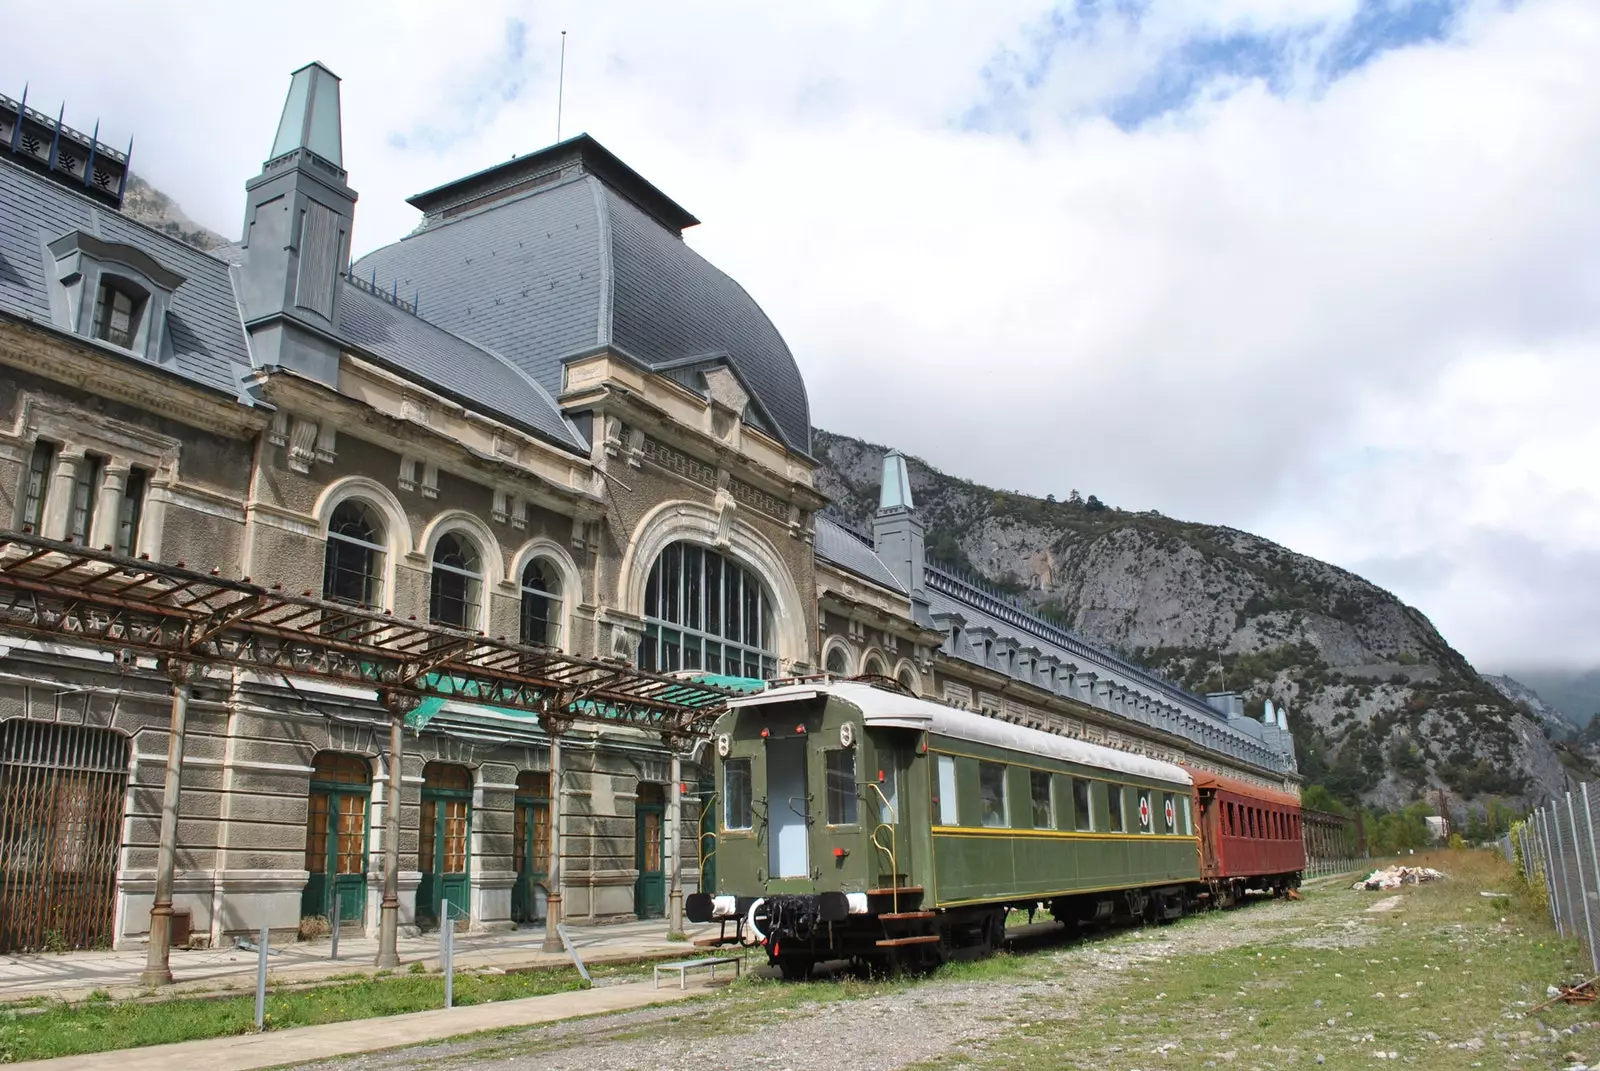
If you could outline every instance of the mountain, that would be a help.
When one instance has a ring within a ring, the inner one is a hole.
[[[1576,754],[1551,740],[1536,711],[1521,709],[1476,672],[1419,611],[1359,576],[1237,529],[1178,521],[1152,511],[1132,513],[1074,492],[1064,501],[987,488],[909,458],[914,497],[928,528],[928,554],[933,559],[977,575],[1026,607],[1195,691],[1237,690],[1254,700],[1288,701],[1303,775],[1345,801],[1393,807],[1443,786],[1457,798],[1481,803],[1490,796],[1533,802],[1565,787],[1567,769],[1588,776]],[[818,429],[813,438],[820,487],[848,520],[866,524],[876,507],[884,447]]]
[[[1577,734],[1582,725],[1547,701],[1534,689],[1515,678],[1508,675],[1497,675],[1483,674],[1484,679],[1526,714],[1530,714],[1550,729],[1553,735],[1569,738]]]
[[[1534,690],[1549,703],[1558,708],[1576,725],[1586,725],[1600,716],[1600,667],[1584,670],[1520,669],[1508,669],[1507,673]]]
[[[227,243],[227,239],[190,219],[173,199],[134,174],[130,173],[124,194],[123,213],[139,222],[163,231],[185,243],[205,251],[210,251]]]

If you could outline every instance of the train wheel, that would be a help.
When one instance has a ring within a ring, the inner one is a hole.
[[[1001,910],[985,915],[982,925],[982,938],[981,945],[983,954],[987,956],[998,953],[1003,947],[1005,935],[1005,912]]]

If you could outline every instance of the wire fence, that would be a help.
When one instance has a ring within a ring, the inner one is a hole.
[[[1600,873],[1600,834],[1596,828],[1596,818],[1600,816],[1600,788],[1586,783],[1534,811],[1525,822],[1517,824],[1499,843],[1508,860],[1520,870],[1535,898],[1545,900],[1560,937],[1579,940],[1587,950],[1594,971],[1600,975]]]

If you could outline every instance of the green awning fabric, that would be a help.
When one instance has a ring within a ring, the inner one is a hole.
[[[538,717],[535,712],[523,709],[507,708],[477,702],[475,698],[479,691],[475,682],[433,673],[426,678],[428,686],[432,691],[449,693],[445,695],[435,694],[423,699],[404,719],[408,727],[419,730],[441,712],[446,704],[457,697],[471,705],[503,717],[532,721]],[[684,684],[716,687],[743,694],[754,694],[766,689],[768,682],[762,679],[708,674],[686,679]],[[600,720],[616,718],[615,710],[607,703],[584,700],[575,705],[573,712],[583,717]],[[659,694],[662,700],[672,702],[676,700],[675,689],[669,687]],[[697,694],[685,687],[682,699]],[[469,716],[469,712],[460,710],[459,715]]]

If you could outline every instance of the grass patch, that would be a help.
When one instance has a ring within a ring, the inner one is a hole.
[[[0,1010],[0,1063],[97,1053],[119,1049],[245,1034],[254,1028],[254,994],[216,998],[182,998],[156,1002],[136,1001],[113,1002],[102,993],[76,1004],[58,1002],[25,1010],[13,1005]],[[438,974],[409,974],[310,987],[267,996],[266,1028],[275,1029],[339,1022],[442,1008],[445,980]],[[563,970],[512,974],[456,973],[454,984],[454,1004],[462,1006],[565,992],[585,987],[576,972]]]
[[[1405,889],[1394,911],[1366,911],[1392,893],[1358,892],[1336,886],[1310,893],[1296,911],[1272,916],[1283,921],[1232,946],[1131,964],[1086,1002],[1041,1001],[1029,1021],[990,1041],[980,1053],[951,1054],[964,1067],[1033,1071],[1107,1067],[1332,1068],[1387,1066],[1392,1058],[1433,1069],[1561,1066],[1570,1050],[1590,1059],[1600,1055],[1600,1031],[1560,1032],[1596,1021],[1593,1010],[1559,1005],[1529,1014],[1545,997],[1547,985],[1572,980],[1587,965],[1575,943],[1557,941],[1547,916],[1522,894],[1490,899],[1478,892],[1513,888],[1509,866],[1495,853],[1458,851],[1416,858],[1449,874],[1445,883]],[[1138,938],[1132,935],[1107,942],[1107,947]]]

